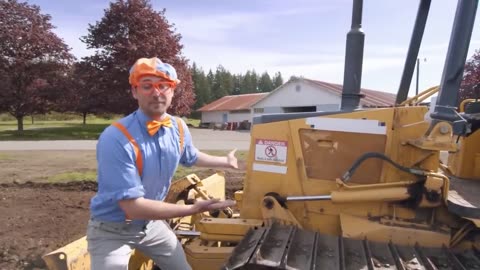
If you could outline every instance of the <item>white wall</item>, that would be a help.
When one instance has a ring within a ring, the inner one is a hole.
[[[313,86],[302,81],[293,81],[286,84],[282,87],[273,92],[254,106],[254,108],[281,107],[292,107],[315,106],[325,104],[329,104],[328,108],[332,105],[341,103],[341,96],[331,93],[326,90],[319,89],[319,86]]]
[[[251,122],[251,113],[249,112],[243,112],[241,113],[229,113],[228,118],[228,122],[241,122],[245,120],[249,120],[247,121]]]
[[[284,112],[282,108],[280,107],[264,107],[263,110],[264,108],[263,114],[269,114],[278,113],[282,113]]]
[[[317,111],[335,111],[340,110],[340,103],[336,104],[325,104],[317,105]]]
[[[214,111],[212,112],[202,112],[202,114],[201,119],[202,123],[222,123],[223,121],[223,114],[227,112],[227,121],[230,122],[241,122],[245,120],[247,120],[251,122],[252,118],[251,117],[251,112],[233,113],[231,113],[227,111]]]
[[[263,113],[256,113],[252,108],[252,117],[250,121],[253,122],[253,117],[262,116],[260,115],[269,114],[283,113],[283,109],[280,107],[264,107],[263,109]]]
[[[201,119],[202,123],[221,123],[222,121],[222,115],[228,112],[218,111],[215,111],[211,112],[202,112],[202,116]]]

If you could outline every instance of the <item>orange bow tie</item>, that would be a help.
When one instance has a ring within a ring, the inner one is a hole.
[[[155,120],[147,122],[147,127],[148,133],[152,136],[163,126],[168,127],[172,127],[172,123],[170,117],[166,117],[160,121],[157,121]]]

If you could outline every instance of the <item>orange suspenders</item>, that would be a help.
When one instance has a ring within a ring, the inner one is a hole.
[[[118,122],[116,122],[112,123],[112,125],[118,128],[127,138],[132,145],[133,146],[136,159],[136,165],[139,175],[142,176],[143,168],[143,162],[142,157],[141,150],[134,138],[131,135],[128,131],[125,126]],[[176,117],[175,118],[179,131],[179,139],[180,155],[184,154],[183,153],[184,137],[184,131],[182,122],[180,118]]]
[[[180,138],[179,139],[180,151],[180,155],[182,155],[184,142],[184,131],[182,122],[180,118],[176,117],[175,117],[179,131]]]

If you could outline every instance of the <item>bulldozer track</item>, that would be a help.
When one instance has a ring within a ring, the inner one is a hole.
[[[390,243],[371,242],[366,239],[362,240],[357,240],[322,234],[316,232],[300,229],[294,226],[283,225],[276,223],[269,227],[263,227],[250,230],[245,237],[235,249],[223,269],[227,270],[240,269],[325,269],[332,270],[339,269],[346,270],[375,269],[421,270],[480,269],[480,257],[478,251],[473,249],[458,252],[454,252],[446,247],[440,248],[432,248],[422,247],[418,243],[414,246],[401,246]]]

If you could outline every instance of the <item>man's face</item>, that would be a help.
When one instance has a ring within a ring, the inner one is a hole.
[[[145,114],[153,118],[156,118],[164,114],[167,110],[171,103],[174,92],[173,85],[164,79],[160,77],[154,76],[146,76],[142,77],[136,87],[132,87],[132,94],[134,98],[138,101],[139,106]]]

